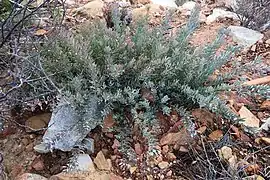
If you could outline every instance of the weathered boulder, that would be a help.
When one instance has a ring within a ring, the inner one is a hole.
[[[184,10],[192,11],[196,6],[196,2],[192,1],[187,1],[189,2],[186,2],[180,7]]]
[[[103,15],[103,8],[105,3],[101,0],[93,0],[95,1],[91,1],[81,7],[78,8],[74,10],[74,13],[79,14],[83,14],[87,16],[92,18],[97,17],[102,17]]]
[[[103,108],[103,105],[99,103],[97,97],[91,97],[87,106],[78,113],[73,106],[67,103],[59,104],[57,108],[54,109],[51,119],[49,123],[48,128],[43,137],[43,142],[33,148],[40,153],[47,153],[54,149],[58,149],[64,151],[70,151],[73,147],[77,146],[82,147],[87,147],[90,149],[92,149],[89,145],[91,146],[91,142],[86,141],[87,145],[83,145],[82,142],[88,133],[98,125],[102,123],[103,119],[102,120],[101,112]]]
[[[207,17],[206,22],[208,24],[210,24],[220,19],[229,18],[233,19],[234,20],[239,20],[239,18],[236,13],[235,13],[228,11],[225,10],[220,8],[215,8],[213,11],[213,13]]]
[[[217,4],[222,4],[226,7],[229,8],[233,8],[231,9],[236,10],[238,8],[237,1],[238,0],[217,0]]]
[[[165,9],[161,6],[157,4],[149,4],[145,6],[144,7],[136,8],[132,10],[132,20],[136,22],[136,21],[145,16],[151,16],[156,13],[160,13],[161,14],[163,13]]]
[[[258,41],[262,39],[264,35],[261,33],[257,31],[252,30],[244,27],[238,26],[229,26],[228,28],[229,32],[233,39],[235,41],[240,45],[246,48],[248,48],[255,44]]]

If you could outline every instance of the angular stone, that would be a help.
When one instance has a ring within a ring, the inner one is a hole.
[[[267,100],[263,102],[260,107],[261,109],[265,109],[270,110],[270,100]]]
[[[220,130],[216,130],[212,132],[209,136],[210,140],[215,141],[219,141],[223,136],[223,132]]]
[[[263,141],[268,145],[270,145],[270,138],[268,137],[262,137],[261,140]]]
[[[262,39],[264,36],[263,34],[257,31],[252,30],[244,27],[238,26],[229,26],[228,29],[230,31],[230,35],[234,38],[232,39],[237,42],[237,43],[245,48],[249,48],[253,45],[258,41]]]
[[[236,10],[238,8],[237,4],[237,0],[217,0],[217,3],[220,4],[224,3],[224,6],[229,8],[233,8],[231,9]]]
[[[240,117],[244,119],[244,120],[243,124],[248,127],[252,127],[259,128],[259,126],[260,120],[254,115],[244,106],[242,106],[242,107],[239,111]]]
[[[186,129],[182,128],[179,132],[175,133],[169,133],[163,137],[161,138],[160,143],[161,146],[166,145],[172,145],[176,144],[183,145],[189,144],[191,143],[193,139],[189,133]]]
[[[142,7],[133,9],[132,12],[132,20],[135,21],[135,22],[148,15],[152,15],[156,13],[163,13],[165,9],[161,6],[157,4],[149,4],[146,6]]]
[[[166,156],[169,161],[173,161],[176,160],[177,157],[176,157],[174,153],[168,153]]]
[[[78,155],[77,155],[71,159],[71,162],[72,166],[70,166],[69,171],[81,171],[94,172],[95,170],[94,164],[91,158],[88,154],[80,154]]]
[[[158,164],[158,165],[160,169],[164,169],[168,167],[169,165],[169,163],[164,161],[163,161]]]
[[[96,163],[97,168],[101,170],[105,170],[109,171],[111,168],[111,164],[105,157],[102,151],[100,151],[97,155],[95,159],[94,160],[95,165]]]
[[[238,15],[234,13],[229,11],[224,10],[219,8],[215,8],[213,11],[213,13],[207,17],[206,22],[206,24],[210,24],[220,19],[229,18],[233,19],[234,20],[239,20],[238,16],[236,16]]]
[[[82,114],[78,114],[71,104],[65,102],[58,105],[53,111],[51,119],[48,125],[48,128],[43,137],[43,142],[35,146],[34,148],[37,152],[42,153],[48,153],[54,149],[58,149],[62,151],[70,151],[76,146],[85,148],[92,149],[92,147],[86,147],[92,144],[91,142],[89,143],[82,142],[88,133],[98,125],[102,124],[101,109],[103,109],[103,104],[99,103],[97,97],[93,96],[83,111],[87,113]],[[86,124],[82,124],[83,121]],[[87,124],[86,122],[91,122]]]
[[[140,143],[136,143],[134,146],[135,151],[137,155],[141,155],[143,153],[141,147]]]
[[[228,160],[233,156],[232,149],[230,147],[224,146],[219,150],[218,149],[219,156],[221,159],[229,161]]]
[[[37,171],[41,171],[45,169],[45,167],[44,162],[42,158],[38,157],[37,159],[36,157],[32,163],[33,170],[34,169]]]

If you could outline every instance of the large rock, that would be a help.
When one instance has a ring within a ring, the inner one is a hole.
[[[157,4],[149,4],[146,6],[142,7],[133,9],[132,12],[132,18],[134,22],[135,20],[135,22],[139,20],[139,19],[149,15],[150,17],[156,13],[162,14],[163,13],[165,9],[161,6]]]
[[[262,39],[264,35],[261,33],[257,31],[252,30],[244,27],[238,26],[229,26],[228,29],[230,33],[230,34],[233,38],[233,40],[237,42],[240,45],[246,48],[248,48],[255,44],[258,41]]]
[[[177,6],[175,2],[175,0],[151,0],[153,4],[157,4],[165,7],[177,8]]]
[[[229,8],[233,8],[231,9],[236,10],[238,8],[237,1],[238,0],[217,0],[217,4],[222,4],[226,7]]]
[[[189,2],[186,2],[181,6],[183,10],[185,10],[192,11],[196,6],[196,2],[192,1],[187,1]]]
[[[225,10],[220,8],[215,8],[213,11],[213,13],[207,17],[206,22],[206,24],[210,24],[220,19],[229,18],[233,19],[234,20],[239,20],[239,18],[236,13],[235,13],[228,11]]]
[[[76,9],[74,12],[75,13],[87,15],[87,16],[92,18],[97,17],[101,17],[103,16],[103,12],[104,2],[101,0],[93,0],[95,1],[91,1],[83,6]]]
[[[47,153],[54,149],[58,149],[64,151],[70,151],[73,147],[77,146],[82,147],[86,147],[82,143],[83,140],[89,132],[93,129],[98,125],[102,123],[102,119],[101,112],[103,108],[103,105],[99,103],[97,97],[90,98],[88,106],[81,110],[79,115],[73,106],[67,103],[60,104],[58,107],[54,109],[51,119],[49,123],[48,128],[43,137],[43,142],[33,148],[40,153]]]

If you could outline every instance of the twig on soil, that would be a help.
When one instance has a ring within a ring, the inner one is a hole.
[[[270,76],[265,76],[267,77],[258,78],[244,83],[244,85],[257,85],[270,83]]]

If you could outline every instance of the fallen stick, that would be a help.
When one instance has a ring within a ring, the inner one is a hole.
[[[266,76],[266,77],[259,78],[245,82],[244,85],[257,85],[270,83],[270,76]]]

